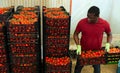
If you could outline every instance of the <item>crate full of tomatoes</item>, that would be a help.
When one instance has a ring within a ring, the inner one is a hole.
[[[25,7],[21,5],[22,6],[18,6],[16,9],[16,11],[23,11],[36,12],[40,12],[40,7],[39,6],[29,7]]]
[[[27,69],[29,73],[32,73],[34,71],[36,73],[38,73],[39,67],[38,69],[39,61],[39,56],[40,58],[39,53],[39,47],[38,49],[37,44],[31,43],[11,43],[9,44],[10,48],[9,47],[10,51],[10,63],[12,71],[12,72],[17,73],[24,72],[25,73]],[[30,70],[33,68],[33,71]]]
[[[77,56],[80,58],[78,58],[80,63],[80,65],[88,65],[101,64],[105,64],[106,62],[105,51],[103,50],[94,51],[88,50],[90,51],[84,51],[80,54],[82,55]]]
[[[2,22],[0,22],[0,72],[3,73],[8,73],[9,71],[9,66],[7,56],[7,54],[6,51],[7,53],[6,48],[6,44],[4,30],[4,23]]]
[[[8,43],[10,54],[9,53],[10,57],[11,72],[16,73],[27,73],[25,72],[32,73],[40,73],[38,72],[39,68],[40,52],[40,48],[38,44],[39,44],[39,29],[38,25],[39,27],[38,20],[39,20],[38,15],[36,12],[24,11],[24,10],[19,12],[15,12],[11,17],[9,17],[8,21],[6,25],[7,25],[7,33]]]
[[[43,11],[43,15],[44,29],[43,29],[45,32],[45,34],[54,35],[69,35],[70,29],[70,17],[69,13],[65,12],[67,11],[62,10],[62,8],[44,8]]]
[[[16,10],[17,13],[22,13],[20,12],[24,13],[22,12],[26,13],[29,12],[33,12],[37,14],[38,16],[38,23],[40,26],[40,6],[29,7],[25,7],[21,5],[17,7]]]
[[[45,37],[44,42],[45,40],[45,45],[49,46],[52,45],[68,45],[69,44],[69,40],[68,35],[53,35],[55,36],[51,35],[45,35],[44,39]]]
[[[64,8],[64,7],[55,8],[51,8],[43,7],[43,24],[44,22],[43,29],[43,44],[45,45],[43,45],[45,56],[44,55],[45,59],[45,72],[48,73],[71,73],[71,69],[70,71],[71,65],[71,61],[69,55],[68,57],[69,43],[70,25],[70,17],[69,13],[66,12]]]
[[[8,31],[8,32],[21,33],[19,32],[25,33],[23,32],[30,33],[34,33],[38,31],[38,15],[34,12],[19,12],[21,13],[16,13],[14,14],[10,17],[9,18],[7,23]]]
[[[31,34],[27,33],[29,34],[23,33],[25,34],[21,33],[16,34],[18,33],[13,34],[16,36],[14,36],[11,34],[8,35],[8,40],[9,38],[8,42],[17,43],[37,43],[38,41],[38,39],[37,34]],[[28,36],[23,36],[26,35]]]
[[[38,40],[39,36],[39,25],[38,21],[39,19],[37,14],[35,13],[37,12],[30,12],[28,11],[24,12],[26,11],[22,11],[18,13],[15,13],[11,16],[9,18],[6,25],[7,27],[7,31],[8,37],[10,42],[14,43],[16,39],[16,43],[18,39],[20,43],[20,40],[25,43],[25,39],[27,43],[28,42],[35,42],[37,38]]]
[[[48,56],[55,57],[59,57],[68,55],[68,45],[52,45],[50,46],[46,46],[45,49],[46,47],[46,51],[45,55]]]
[[[31,73],[36,72],[34,73],[38,73],[38,67],[37,69],[38,65],[37,62],[38,64],[37,55],[38,54],[33,54],[29,53],[31,54],[12,54],[11,59],[12,59],[11,62],[12,72],[16,73],[20,73],[21,72],[25,73],[27,69],[27,72]]]
[[[44,7],[43,10],[43,24],[44,22],[43,29],[43,33],[44,33],[43,37],[43,41],[44,45],[43,45],[45,49],[46,55],[50,55],[51,53],[51,56],[57,56],[62,55],[66,56],[65,52],[66,53],[68,53],[69,46],[69,42],[70,26],[70,17],[69,13],[66,12],[63,8],[64,7],[54,8],[48,8]],[[59,53],[58,51],[59,49]]]
[[[13,73],[27,73],[25,72],[30,73],[39,73],[39,71],[36,65],[30,64],[23,64],[19,65],[13,65],[11,66],[12,70]]]
[[[120,59],[120,48],[111,48],[109,52],[106,54],[107,58],[107,64],[118,64],[118,62]]]
[[[45,67],[45,72],[48,73],[71,73],[71,66],[72,66],[70,57],[66,56],[62,57],[45,57],[45,62],[46,60]]]
[[[10,7],[8,7],[0,8],[0,20],[2,21],[6,21],[9,16],[14,12],[14,7],[12,6]]]

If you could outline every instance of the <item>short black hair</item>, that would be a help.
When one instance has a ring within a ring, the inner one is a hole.
[[[98,7],[97,6],[93,6],[89,8],[88,13],[94,13],[96,17],[97,15],[99,18],[100,11]]]

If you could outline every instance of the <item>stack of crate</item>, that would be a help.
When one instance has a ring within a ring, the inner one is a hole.
[[[63,6],[62,6],[58,8],[49,8],[43,7],[43,24],[44,22],[43,27],[43,48],[44,52],[45,70],[46,73],[70,73],[71,71],[71,60],[68,52],[69,50],[69,44],[70,28],[70,17],[69,13],[66,12]]]
[[[11,65],[10,63],[11,72],[14,73],[39,73],[39,66],[40,54],[39,37],[39,21],[38,23],[39,17],[37,16],[39,16],[36,12],[30,11],[28,11],[26,10],[30,8],[28,7],[26,8],[24,7],[25,10],[16,11],[16,13],[15,13],[10,17],[9,18],[7,24],[8,43],[10,54],[10,61]],[[21,9],[23,9],[22,7]]]
[[[14,7],[12,6],[10,7],[6,7],[0,8],[0,72],[3,73],[9,73],[9,63],[8,50],[6,43],[8,43],[6,41],[8,40],[6,38],[7,34],[6,36],[6,31],[5,22],[10,15],[14,12]]]
[[[7,55],[7,52],[6,49],[7,51],[5,38],[4,29],[4,22],[0,21],[0,72],[3,73],[8,73],[9,71],[9,67]]]
[[[118,47],[114,47],[113,49],[112,47],[108,53],[106,53],[106,58],[107,62],[105,63],[110,64],[118,64],[118,62],[120,59],[120,48]]]

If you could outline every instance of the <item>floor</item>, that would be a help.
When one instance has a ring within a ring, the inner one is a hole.
[[[101,64],[101,73],[116,73],[117,65],[118,64],[113,64],[105,65]],[[84,66],[81,73],[93,73],[93,69],[92,65],[88,65]],[[76,64],[76,59],[72,59],[72,73],[74,73],[74,69]]]

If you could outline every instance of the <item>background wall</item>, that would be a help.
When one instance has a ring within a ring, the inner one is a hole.
[[[16,7],[15,8],[19,5],[25,5],[23,6],[28,7],[31,6],[29,7],[37,5],[41,5],[40,2],[41,4],[41,0],[0,0],[0,7],[7,7],[12,5]]]
[[[12,5],[16,7],[15,8],[19,5],[22,5],[26,7],[32,7],[36,5],[50,7],[57,7],[64,6],[68,13],[70,10],[70,1],[72,0],[0,0],[0,7],[8,7]]]
[[[79,20],[87,16],[87,12],[90,7],[94,5],[99,7],[100,9],[100,17],[101,17],[107,20],[110,24],[112,29],[112,33],[115,34],[120,34],[120,28],[119,30],[120,24],[120,19],[119,21],[120,13],[119,15],[120,11],[120,8],[118,8],[119,6],[120,0],[72,0],[73,4],[72,2],[72,11],[71,18],[72,16],[71,21],[71,35],[72,35],[74,31]]]

